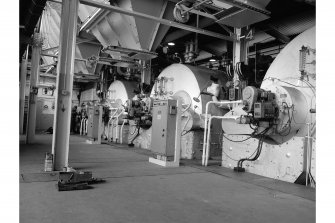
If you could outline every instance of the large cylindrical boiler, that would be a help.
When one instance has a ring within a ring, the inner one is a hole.
[[[292,127],[297,129],[297,136],[303,136],[307,134],[307,123],[310,123],[312,136],[315,136],[315,125],[316,121],[315,117],[315,113],[309,113],[309,109],[315,109],[316,103],[315,98],[316,100],[316,86],[315,53],[313,56],[313,52],[309,52],[308,58],[305,58],[305,69],[307,74],[302,80],[301,76],[300,65],[304,59],[300,55],[301,47],[308,47],[315,50],[316,48],[316,28],[312,27],[299,35],[294,39],[283,49],[270,66],[262,82],[261,88],[267,90],[273,90],[275,85],[279,85],[288,88],[294,88],[296,93],[291,92],[291,97],[294,98],[298,97],[301,98],[300,105],[295,106],[296,109],[300,109],[301,112],[294,111],[295,120],[291,123]],[[305,102],[301,104],[302,100]]]
[[[280,144],[289,140],[294,136],[306,136],[309,124],[311,130],[311,134],[315,135],[315,114],[309,113],[310,109],[315,109],[315,59],[311,53],[310,61],[305,61],[305,67],[306,71],[303,77],[301,70],[301,48],[307,47],[315,51],[315,26],[299,35],[288,44],[275,59],[268,70],[262,82],[261,89],[273,92],[276,97],[275,102],[279,109],[279,113],[277,120],[276,130],[267,132],[269,136],[276,143]],[[249,134],[253,131],[247,123],[246,125],[237,123],[238,117],[248,115],[240,106],[225,115],[226,119],[222,121],[222,128],[226,134]]]
[[[134,91],[137,87],[137,83],[132,81],[120,80],[114,80],[116,81],[112,82],[110,86],[109,85],[108,93],[107,97],[111,103],[113,107],[115,106],[119,106],[118,107],[126,103],[127,100],[133,98],[135,95]]]
[[[186,131],[200,127],[200,114],[204,114],[205,112],[206,103],[212,100],[212,96],[201,94],[200,93],[212,83],[211,76],[219,79],[218,83],[223,87],[227,80],[222,72],[209,69],[202,67],[196,67],[188,65],[180,64],[172,64],[164,69],[160,74],[157,79],[165,77],[166,81],[164,85],[166,93],[166,96],[174,96],[181,99],[183,106],[182,124],[182,128]],[[209,113],[214,115],[222,115],[222,109],[219,109],[215,106],[211,106]],[[219,97],[223,100],[224,95],[223,88],[221,88]],[[155,97],[155,88],[154,86],[151,93],[151,97]],[[198,98],[200,102],[197,102],[192,98]]]

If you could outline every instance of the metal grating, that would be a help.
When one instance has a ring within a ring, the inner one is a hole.
[[[236,12],[226,15],[215,22],[231,26],[237,28],[242,28],[255,23],[265,20],[269,18],[269,16],[259,12],[247,9],[242,9]]]

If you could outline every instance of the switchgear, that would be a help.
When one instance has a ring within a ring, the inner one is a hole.
[[[176,124],[177,104],[177,100],[169,99],[165,100],[155,100],[153,103],[153,111],[152,134],[152,141],[151,145],[152,149],[152,152],[160,157],[165,157],[162,159],[170,160],[174,156],[175,146]]]
[[[89,107],[88,108],[88,121],[87,132],[87,136],[95,141],[99,139],[100,136],[99,135],[100,131],[99,131],[102,114],[100,113],[102,112],[100,106],[91,106]]]

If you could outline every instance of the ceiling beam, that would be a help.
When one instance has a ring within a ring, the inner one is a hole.
[[[178,30],[173,32],[172,32],[165,36],[164,41],[164,43],[172,42],[173,41],[180,38],[185,36],[191,33],[187,30]],[[204,28],[209,26],[215,23],[215,21],[211,19],[205,18],[201,18],[199,22],[199,28]],[[196,25],[195,21],[192,25]]]
[[[291,41],[290,37],[287,36],[281,33],[276,27],[271,24],[265,24],[260,27],[260,28],[262,31],[275,38],[281,42],[283,43],[287,43]]]
[[[101,3],[90,0],[80,0],[80,3],[83,4],[94,7],[101,8],[120,13],[125,14],[131,16],[139,17],[145,19],[156,21],[164,25],[166,25],[178,28],[197,33],[213,37],[230,41],[235,41],[232,37],[213,32],[206,30],[187,25],[178,23],[173,21],[164,19],[149,15],[133,11],[124,9],[119,7],[112,6],[108,4]]]

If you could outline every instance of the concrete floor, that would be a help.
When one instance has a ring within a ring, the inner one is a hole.
[[[247,173],[239,174],[227,169],[217,166],[202,168],[197,162],[187,161],[179,168],[165,168],[149,163],[147,153],[137,149],[118,145],[94,145],[86,144],[83,138],[76,136],[71,136],[69,161],[71,166],[79,170],[88,170],[93,172],[93,176],[107,179],[105,183],[93,185],[94,189],[78,191],[71,191],[59,192],[56,186],[57,174],[44,173],[44,154],[51,151],[51,145],[52,135],[37,135],[37,143],[33,145],[24,145],[21,138],[20,151],[20,223],[28,223],[69,222],[73,223],[142,222],[148,223],[173,222],[230,222],[234,223],[241,222],[251,223],[272,222],[302,222],[306,223],[315,222],[315,190],[301,186],[270,179]]]

